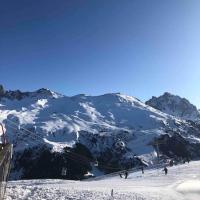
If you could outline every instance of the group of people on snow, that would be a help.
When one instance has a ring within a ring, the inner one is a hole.
[[[123,178],[127,179],[129,174],[127,169],[126,171],[125,169],[125,171],[119,173],[120,178]],[[163,170],[166,176],[168,173],[168,168],[165,166]],[[142,165],[141,170],[142,174],[144,174],[144,168]]]
[[[120,178],[124,178],[127,179],[129,174],[127,169],[126,171],[125,169],[125,171],[119,173]],[[164,173],[166,176],[168,174],[168,170],[167,166],[164,166],[163,170],[161,170],[165,172]],[[189,163],[190,162],[190,158],[188,157],[184,159],[182,159],[183,163],[187,163],[185,162]],[[174,161],[175,160],[169,160],[171,161],[167,164],[171,167],[175,164]],[[144,174],[144,166],[142,166],[140,167],[142,174]]]

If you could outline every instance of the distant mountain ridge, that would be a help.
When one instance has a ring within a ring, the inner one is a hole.
[[[158,97],[153,97],[145,103],[148,105],[163,112],[173,116],[178,117],[182,119],[195,121],[199,121],[200,119],[200,113],[196,106],[195,106],[188,101],[187,99],[179,97],[179,96],[171,94],[167,92],[162,95]]]

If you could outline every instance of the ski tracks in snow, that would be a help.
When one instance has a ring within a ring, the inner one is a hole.
[[[114,192],[113,198],[110,193],[105,191],[98,191],[82,189],[80,188],[76,189],[72,188],[74,187],[68,188],[66,184],[66,188],[60,188],[59,185],[54,185],[52,186],[46,182],[42,185],[38,184],[37,186],[31,184],[37,184],[37,182],[31,183],[31,181],[25,181],[24,180],[23,184],[16,184],[16,182],[11,182],[8,187],[7,190],[7,195],[6,200],[145,200],[147,199],[140,194],[129,193],[125,194],[116,192]],[[159,200],[161,199],[155,198],[151,200]],[[24,183],[27,183],[27,185],[25,184]]]
[[[97,180],[78,181],[62,180],[30,180],[12,181],[8,182],[6,194],[6,200],[196,200],[200,199],[200,177],[199,173],[200,165],[200,160],[189,164],[175,166],[170,168],[168,175],[164,175],[162,169],[146,170],[143,175],[139,172],[131,173],[127,179],[122,179],[118,176],[110,177],[103,177],[103,179]],[[113,197],[110,195],[113,189]]]

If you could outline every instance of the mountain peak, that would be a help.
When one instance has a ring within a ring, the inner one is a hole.
[[[48,96],[46,97],[52,96],[56,93],[54,92],[49,89],[45,88],[40,88],[42,89],[39,89],[32,93],[35,93],[41,95]]]
[[[174,95],[169,92],[166,92],[162,95],[165,96],[169,96],[167,97],[176,96]]]
[[[177,95],[174,95],[168,92],[165,92],[164,94],[158,97],[153,96],[151,99],[146,102],[146,104],[154,108],[171,115],[178,117],[182,119],[189,120],[193,120],[195,121],[200,119],[200,114],[197,108],[192,104],[185,98],[183,98]]]
[[[41,88],[37,90],[36,91],[36,92],[41,93],[51,92],[51,90],[47,88]]]

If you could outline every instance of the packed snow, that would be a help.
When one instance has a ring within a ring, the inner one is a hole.
[[[118,176],[109,177],[104,176],[100,179],[91,179],[84,181],[54,180],[34,180],[12,181],[7,184],[6,200],[50,200],[54,199],[61,200],[107,200],[111,199],[122,200],[196,200],[200,199],[200,176],[199,172],[200,166],[200,161],[194,161],[189,163],[168,168],[168,174],[165,175],[161,168],[157,169],[145,170],[144,175],[140,171],[130,174],[127,179],[121,178]],[[113,189],[113,198],[111,195]]]

